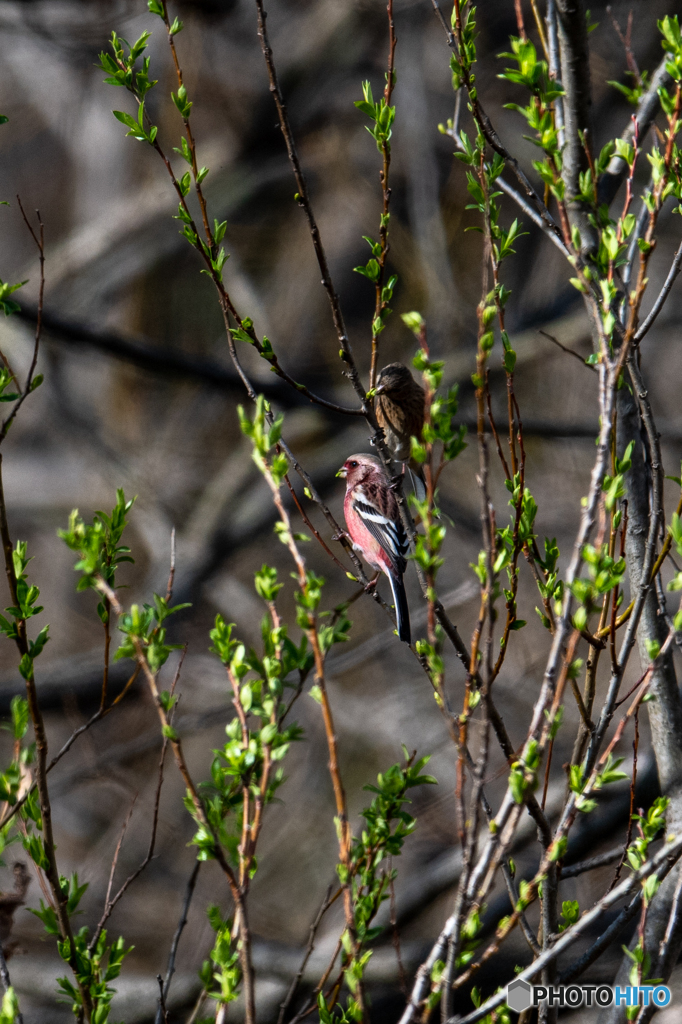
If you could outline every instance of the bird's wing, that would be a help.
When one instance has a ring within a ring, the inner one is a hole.
[[[353,499],[353,507],[370,533],[388,556],[396,572],[400,575],[404,573],[406,565],[405,558],[409,546],[406,534],[401,521],[397,516],[393,518],[380,508],[378,503],[368,493],[364,492]]]

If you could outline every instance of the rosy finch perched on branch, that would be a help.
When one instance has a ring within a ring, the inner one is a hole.
[[[426,494],[421,467],[413,459],[410,463],[411,436],[421,440],[425,409],[425,392],[413,377],[408,367],[400,363],[393,363],[384,367],[379,373],[376,390],[375,412],[378,424],[384,431],[387,443],[397,460],[405,464],[409,462],[416,494],[419,500],[423,500]]]
[[[344,504],[344,512],[348,533],[354,547],[371,567],[384,573],[390,582],[396,613],[397,632],[400,639],[408,643],[411,639],[409,614],[403,577],[405,571],[408,540],[401,521],[396,497],[379,459],[374,455],[358,454],[349,457],[336,475],[346,478],[347,486]]]

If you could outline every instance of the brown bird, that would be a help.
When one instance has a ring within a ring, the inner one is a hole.
[[[380,372],[377,380],[375,410],[378,424],[384,431],[387,443],[397,461],[410,465],[415,491],[419,500],[423,500],[425,496],[425,488],[421,467],[413,459],[410,463],[411,444],[409,439],[413,436],[420,440],[424,421],[425,405],[425,392],[405,365],[396,362],[385,366]]]

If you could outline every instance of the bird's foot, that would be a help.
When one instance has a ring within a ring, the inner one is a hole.
[[[377,572],[373,579],[368,582],[364,589],[367,594],[372,594],[376,588],[379,578],[381,572]]]

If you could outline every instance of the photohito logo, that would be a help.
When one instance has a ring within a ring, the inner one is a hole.
[[[537,1007],[542,1003],[562,1008],[576,1008],[584,1005],[606,1007],[613,1005],[630,1007],[651,1005],[660,1008],[667,1006],[671,1000],[671,991],[666,985],[618,986],[613,987],[590,985],[550,986],[532,985],[520,978],[507,986],[507,1003],[509,1008],[519,1013],[532,1006]]]

